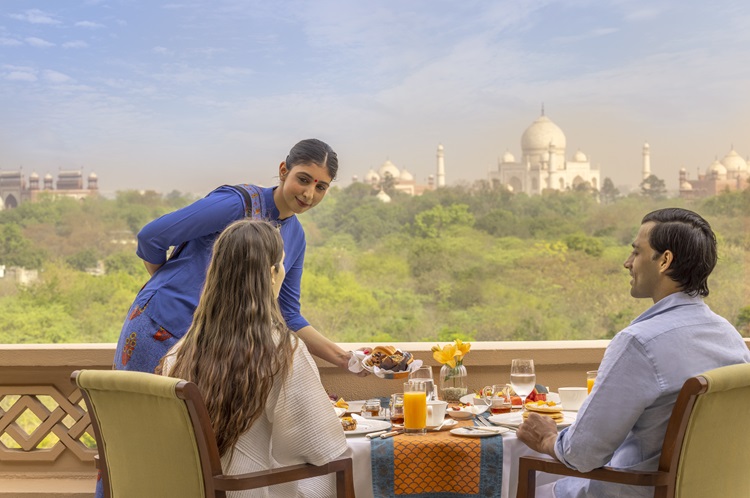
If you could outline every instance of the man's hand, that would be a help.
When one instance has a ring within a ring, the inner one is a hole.
[[[535,413],[530,413],[526,421],[521,424],[516,432],[517,438],[523,442],[530,448],[535,451],[549,455],[557,460],[554,448],[558,433],[557,429],[557,425],[550,417],[546,417]]]

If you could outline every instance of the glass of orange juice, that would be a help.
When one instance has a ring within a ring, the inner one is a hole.
[[[427,401],[424,383],[412,381],[404,384],[403,404],[404,414],[404,434],[411,435],[421,435],[426,434],[427,410]]]
[[[587,371],[587,385],[588,393],[590,394],[594,384],[597,374],[598,371]]]

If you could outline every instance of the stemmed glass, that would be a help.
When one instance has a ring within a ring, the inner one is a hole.
[[[428,402],[435,399],[434,392],[434,384],[432,371],[432,367],[428,366],[423,366],[410,372],[408,378],[408,382],[412,384],[423,382]]]
[[[522,410],[525,410],[525,402],[526,398],[532,391],[536,384],[536,379],[533,359],[513,359],[511,367],[511,385],[518,396],[521,396],[522,406]]]

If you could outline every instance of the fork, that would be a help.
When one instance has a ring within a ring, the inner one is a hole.
[[[491,427],[492,425],[486,418],[481,416],[476,416],[476,421],[478,425],[487,427]]]
[[[490,422],[487,418],[481,416],[477,416],[476,419],[478,425],[486,427],[496,428],[498,426],[496,426]],[[515,428],[504,426],[504,427],[513,432],[515,432]]]

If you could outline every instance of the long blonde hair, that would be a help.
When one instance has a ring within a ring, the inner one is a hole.
[[[272,225],[264,221],[245,219],[230,224],[216,240],[204,287],[191,326],[184,337],[169,375],[195,382],[203,394],[217,440],[219,451],[222,456],[234,446],[240,436],[261,416],[274,383],[285,379],[291,365],[297,342],[293,340],[280,312],[273,288],[271,267],[279,268],[283,254],[283,243],[279,233]]]

